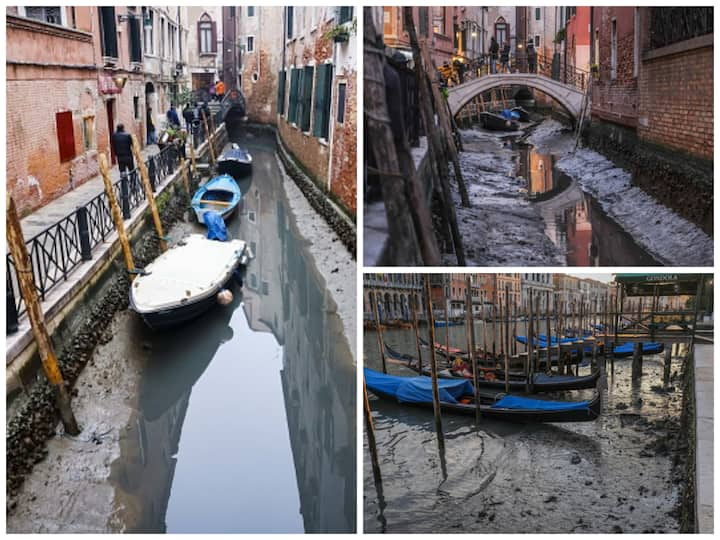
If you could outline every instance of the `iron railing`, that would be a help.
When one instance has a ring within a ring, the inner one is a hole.
[[[68,275],[84,261],[91,260],[93,249],[105,240],[115,228],[106,192],[103,191],[73,212],[26,241],[35,285],[41,300],[45,300],[51,290],[68,279]],[[146,198],[138,168],[120,177],[113,185],[116,197],[121,207],[124,219],[129,219],[133,210],[143,204]],[[7,325],[5,333],[11,333],[17,329],[17,320],[27,310],[20,294],[15,265],[11,255],[7,253],[6,262]],[[159,179],[167,177],[177,169],[180,161],[180,151],[176,145],[169,145],[145,161],[153,191],[155,191]]]

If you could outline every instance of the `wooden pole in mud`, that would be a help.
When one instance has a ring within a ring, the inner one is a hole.
[[[107,195],[115,225],[117,230],[130,280],[134,280],[135,276],[135,268],[129,241],[125,231],[124,224],[121,211],[117,201],[112,183],[110,179],[107,159],[104,153],[100,153],[99,158],[99,166],[101,174],[103,178],[105,189]]]
[[[483,326],[483,345],[482,349],[483,353],[483,362],[486,368],[487,366],[488,358],[488,354],[487,347],[488,347],[487,340],[488,342],[487,335],[487,326],[488,328],[487,320],[487,316],[485,312],[485,306],[483,302],[482,322]],[[491,359],[494,366],[495,362],[495,359]]]
[[[71,435],[78,435],[80,431],[71,407],[70,396],[62,376],[47,328],[34,281],[32,266],[27,250],[14,201],[10,194],[6,192],[6,236],[8,247],[14,262],[21,295],[26,305],[27,313],[38,349],[44,373],[55,395],[55,403],[60,414],[65,431]]]
[[[152,187],[150,183],[149,175],[141,154],[139,145],[136,136],[132,133],[132,151],[139,169],[147,201],[150,208],[154,224],[159,240],[159,245],[161,252],[165,252],[167,248],[166,238],[164,232],[158,209],[156,203]]]
[[[374,427],[365,379],[363,376],[363,390],[364,398],[363,402],[364,410],[364,415],[366,423],[366,430],[371,458],[374,479],[375,479],[376,486],[381,485],[381,474],[377,449]]]
[[[192,174],[194,179],[198,178],[197,177],[197,166],[196,162],[195,149],[193,144],[190,145],[191,166]]]
[[[448,364],[452,364],[452,359],[450,354],[449,341],[449,326],[448,305],[450,302],[450,288],[448,282],[448,274],[443,275],[444,292],[443,296],[445,301],[444,306],[445,323],[446,345],[445,356]],[[434,343],[431,344],[434,346]]]
[[[513,303],[513,333],[512,348],[513,352],[512,356],[517,356],[517,330],[518,308],[517,301]]]
[[[411,297],[412,299],[411,303],[412,309],[413,321],[413,325],[418,356],[418,363],[417,370],[419,374],[422,374],[422,351],[420,342],[419,329],[419,324],[417,316],[417,296],[413,294]]]
[[[480,420],[479,398],[478,379],[479,374],[478,371],[477,359],[475,353],[475,346],[474,323],[472,312],[471,278],[469,274],[466,274],[466,333],[469,339],[469,345],[468,349],[472,368],[475,406],[476,416],[476,425],[479,426]]]
[[[505,357],[505,343],[502,324],[503,322],[503,299],[501,295],[498,300],[498,325],[500,345],[499,350],[501,357]]]
[[[509,393],[509,354],[504,354],[503,356],[504,370],[505,393]],[[507,290],[507,285],[506,287],[506,292]]]
[[[670,346],[666,348],[664,352],[665,356],[664,359],[663,382],[664,386],[668,386],[670,378],[672,355],[673,344],[670,344]]]
[[[188,173],[186,165],[186,161],[184,157],[181,157],[181,168],[183,183],[186,192],[189,199],[191,198],[190,186],[189,182]]]
[[[379,349],[381,357],[383,373],[387,374],[386,362],[384,345],[379,314],[378,303],[378,294],[376,290],[373,294],[374,300],[373,305],[376,324],[376,329]]]
[[[546,368],[546,372],[551,374],[552,372],[551,358],[552,340],[551,330],[550,315],[550,292],[546,291],[545,305],[546,327],[546,347],[547,351],[546,355],[547,361]]]
[[[635,342],[634,347],[632,365],[632,374],[631,376],[633,381],[638,380],[642,375],[642,365],[643,361],[642,348],[642,342]],[[641,323],[643,304],[642,298],[639,298],[637,316],[637,320],[638,332],[641,328]]]
[[[211,164],[214,166],[216,163],[216,159],[214,145],[214,134],[210,132],[208,126],[208,122],[204,110],[201,109],[201,113],[204,125],[207,135],[208,145],[210,153],[211,160]]]
[[[429,275],[425,274],[424,278],[426,295],[426,303],[428,314],[428,334],[430,345],[430,359],[433,405],[436,430],[441,453],[444,452],[444,438],[442,428],[440,399],[439,398],[438,375],[437,364],[434,345],[435,341],[434,319],[432,311],[432,304],[430,280]]]

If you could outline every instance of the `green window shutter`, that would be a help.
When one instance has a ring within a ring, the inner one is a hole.
[[[286,76],[286,72],[283,70],[278,73],[278,91],[277,112],[279,115],[283,115],[285,111],[284,109],[285,99],[285,90]]]
[[[305,132],[310,131],[312,104],[312,93],[314,74],[314,66],[305,66],[302,81],[302,97],[301,108],[302,114],[300,120],[300,129]]]
[[[328,138],[331,101],[330,101],[332,85],[332,80],[333,68],[332,64],[323,64],[318,67],[318,75],[315,96],[315,119],[313,135],[317,137]]]
[[[304,76],[304,72],[302,68],[297,68],[297,81],[296,98],[294,111],[293,116],[293,122],[299,126],[301,121],[302,102],[303,80]]]
[[[293,68],[291,71],[291,82],[289,104],[288,119],[290,123],[295,123],[297,120],[297,113],[299,73],[300,70]]]

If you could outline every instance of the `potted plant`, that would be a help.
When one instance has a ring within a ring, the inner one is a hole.
[[[590,70],[596,80],[599,79],[599,67],[597,63],[593,63],[590,67]]]
[[[324,36],[327,39],[331,39],[337,43],[348,42],[350,34],[355,34],[357,27],[357,20],[354,18],[351,24],[340,24],[335,26],[326,32]]]

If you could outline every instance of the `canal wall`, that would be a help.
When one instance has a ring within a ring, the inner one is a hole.
[[[606,156],[618,166],[627,170],[632,174],[634,183],[659,201],[699,227],[709,235],[713,235],[713,168],[712,163],[679,151],[668,149],[640,139],[634,130],[611,123],[594,119],[583,133],[583,139],[588,146]]]

